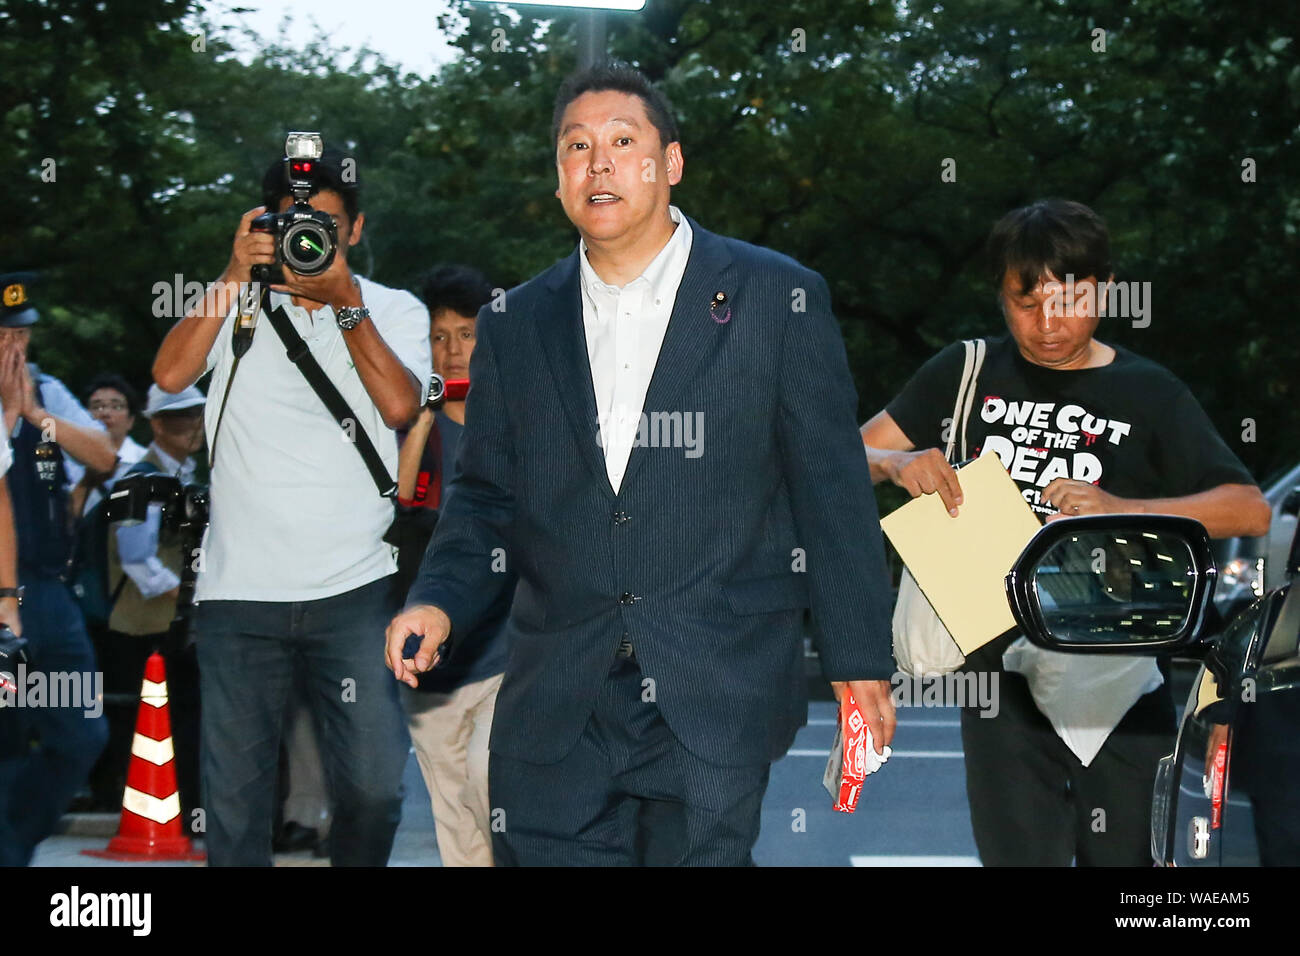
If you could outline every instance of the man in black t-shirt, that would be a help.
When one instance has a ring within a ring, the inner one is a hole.
[[[1045,521],[1053,516],[1143,512],[1185,515],[1199,520],[1214,538],[1264,534],[1271,514],[1253,479],[1217,432],[1187,387],[1166,369],[1123,348],[1093,339],[1111,270],[1104,222],[1086,205],[1049,199],[1014,211],[998,222],[989,239],[989,260],[1009,334],[989,340],[965,434],[970,455],[996,453],[1034,512]],[[1166,684],[1138,698],[1087,765],[1065,744],[1036,705],[1024,676],[1003,668],[1002,656],[1018,635],[1008,635],[969,655],[965,669],[995,673],[1000,707],[993,718],[967,707],[962,714],[962,732],[972,824],[982,862],[994,865],[1149,865],[1149,802],[1157,760],[1173,749],[1173,701]],[[888,479],[914,495],[937,493],[954,516],[962,502],[957,473],[943,458],[953,407],[963,370],[964,346],[955,342],[925,363],[898,396],[861,428],[874,483]]]

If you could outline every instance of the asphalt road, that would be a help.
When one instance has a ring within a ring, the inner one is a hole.
[[[835,707],[828,700],[810,703],[809,725],[801,730],[789,755],[773,766],[755,858],[760,865],[804,866],[977,864],[967,813],[957,712],[946,708],[903,708],[893,757],[881,771],[868,777],[855,814],[836,813],[821,780],[834,734]],[[405,774],[406,799],[391,861],[394,866],[440,866],[427,792],[412,755]],[[81,849],[104,847],[112,831],[113,819],[81,820],[82,829],[93,823],[107,835],[65,834],[42,843],[33,862],[38,866],[115,866],[120,864],[83,855]],[[278,855],[276,865],[327,865],[306,853]]]

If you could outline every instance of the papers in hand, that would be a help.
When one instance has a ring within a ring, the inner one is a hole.
[[[1005,594],[1004,577],[1041,525],[996,455],[990,452],[957,472],[964,501],[956,518],[949,515],[938,493],[920,495],[881,520],[881,527],[962,652],[968,654],[1016,626]]]

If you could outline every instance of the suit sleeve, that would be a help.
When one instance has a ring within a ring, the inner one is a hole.
[[[407,598],[407,604],[432,604],[442,609],[452,622],[454,636],[471,633],[510,583],[508,538],[514,515],[514,450],[488,307],[479,313],[477,342],[470,363],[471,388],[467,397],[465,426],[459,448],[458,475],[445,494],[436,529]]]
[[[784,335],[778,431],[785,479],[791,496],[799,545],[805,551],[814,635],[828,680],[889,679],[894,672],[890,620],[891,593],[876,502],[856,420],[857,400],[838,323],[831,311],[829,291],[822,277],[810,272],[806,278],[808,310],[789,314]]]

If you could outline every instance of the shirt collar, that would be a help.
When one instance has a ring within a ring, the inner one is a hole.
[[[689,223],[678,207],[669,205],[670,218],[678,225],[664,246],[640,275],[621,288],[605,282],[597,275],[587,259],[587,247],[584,240],[580,239],[579,248],[579,260],[582,283],[586,289],[604,291],[616,294],[636,282],[645,279],[652,289],[656,288],[668,272],[671,264],[679,253],[688,255],[691,245],[692,235]]]
[[[177,461],[162,449],[155,441],[150,444],[150,450],[162,465],[162,470],[167,474],[187,479],[192,476],[196,466],[192,457],[187,457],[184,462]]]

